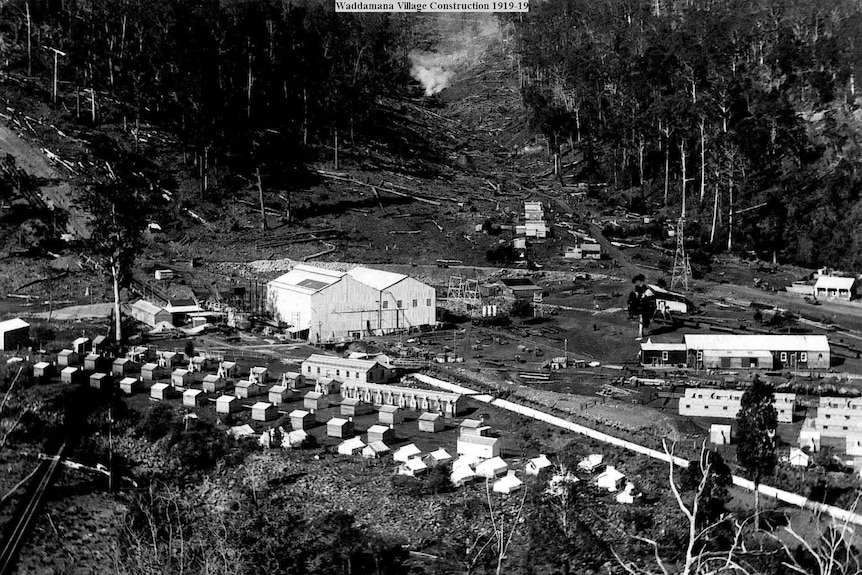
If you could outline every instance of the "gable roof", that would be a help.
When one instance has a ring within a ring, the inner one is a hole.
[[[856,282],[856,279],[851,277],[829,276],[825,276],[821,275],[817,280],[815,284],[815,289],[828,289],[851,290]]]
[[[14,318],[0,322],[0,332],[3,332],[20,329],[29,327],[31,325],[20,318]]]
[[[684,339],[687,349],[702,350],[733,351],[738,350],[798,351],[822,351],[826,352],[830,350],[827,336],[823,335],[748,335],[726,334],[685,334]]]
[[[407,278],[408,276],[401,274],[374,269],[360,266],[352,269],[347,272],[352,278],[361,283],[380,291],[388,288]]]
[[[351,369],[355,370],[368,371],[377,363],[376,361],[345,358],[320,354],[312,354],[303,361],[303,364],[307,363],[345,369]]]
[[[687,347],[686,343],[652,342],[650,338],[646,341],[640,344],[643,351],[687,351]]]
[[[311,294],[316,293],[340,281],[347,273],[302,264],[298,264],[287,273],[269,282],[267,286],[279,287],[302,293]]]

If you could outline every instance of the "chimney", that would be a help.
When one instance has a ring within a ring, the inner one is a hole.
[[[389,429],[394,430],[394,424],[392,423],[389,424]]]
[[[353,418],[352,416],[348,416],[348,422],[353,422]]]

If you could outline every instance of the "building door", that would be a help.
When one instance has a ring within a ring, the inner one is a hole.
[[[791,368],[795,368],[797,364],[797,354],[795,353],[791,353],[789,357],[789,365]]]

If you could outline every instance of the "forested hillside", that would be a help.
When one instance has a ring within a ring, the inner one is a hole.
[[[580,174],[630,190],[630,209],[641,209],[646,202],[669,206],[667,215],[677,217],[685,190],[688,230],[705,250],[755,250],[760,256],[807,265],[841,266],[859,271],[862,266],[862,206],[860,175],[862,113],[858,82],[862,68],[862,3],[847,0],[720,0],[705,2],[614,0],[552,0],[532,4],[530,13],[518,22],[522,93],[533,124],[545,134],[552,148],[565,153],[571,145],[582,159],[576,167]]]
[[[55,48],[65,53],[59,57],[59,77],[65,105],[79,120],[98,123],[146,121],[174,129],[185,151],[199,158],[200,174],[220,162],[253,174],[257,169],[284,178],[308,156],[310,146],[326,141],[327,145],[357,137],[370,130],[374,97],[403,88],[409,79],[407,58],[416,20],[381,14],[335,14],[331,7],[315,0],[285,3],[278,0],[232,1],[167,0],[137,1],[117,0],[11,1],[0,4],[0,36],[8,70],[49,80],[53,72],[53,53],[45,48]],[[95,107],[86,94],[87,89],[95,91]]]

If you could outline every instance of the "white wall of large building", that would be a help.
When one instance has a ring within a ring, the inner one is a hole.
[[[370,334],[435,324],[436,320],[436,300],[435,289],[407,276],[359,267],[346,273],[300,265],[289,272],[267,284],[267,309],[276,320],[290,325],[299,330],[306,330],[310,341],[335,341],[360,338]]]

